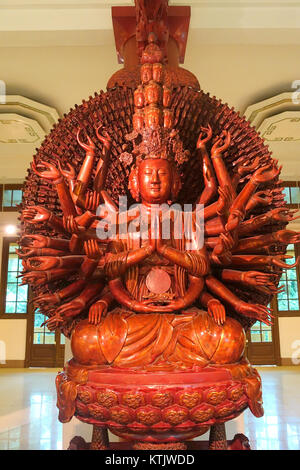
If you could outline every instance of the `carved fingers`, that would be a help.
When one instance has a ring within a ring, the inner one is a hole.
[[[233,197],[232,193],[227,185],[223,186],[224,187],[219,186],[218,191],[219,195],[218,204],[217,214],[221,216],[226,214],[229,210],[231,206],[233,201]]]
[[[237,311],[241,314],[247,317],[253,318],[264,323],[268,325],[272,325],[272,318],[274,318],[275,317],[271,314],[272,310],[268,307],[262,305],[256,304],[252,304],[241,301],[240,302]]]
[[[52,316],[44,322],[43,322],[41,326],[42,328],[45,324],[49,330],[52,331],[56,329],[60,326],[61,326],[64,321],[64,319],[58,314],[56,314]]]
[[[57,295],[53,294],[42,294],[34,298],[33,302],[37,307],[42,308],[50,304],[50,305],[54,305],[60,302],[59,298]]]
[[[295,217],[294,218],[294,214],[298,212],[298,210],[290,210],[284,207],[280,207],[272,210],[268,213],[270,219],[275,221],[282,222],[289,222],[293,220],[295,220],[299,218],[299,216]]]
[[[20,243],[23,246],[35,248],[40,248],[47,247],[47,237],[46,237],[42,235],[37,235],[33,234],[35,235],[26,235],[21,238]]]
[[[277,163],[275,159],[274,164],[267,165],[256,170],[252,177],[253,182],[257,184],[269,182],[273,180],[279,175],[282,168],[281,166],[277,168]]]
[[[79,128],[77,132],[77,140],[80,146],[84,149],[89,152],[94,153],[95,147],[95,145],[92,140],[88,135],[86,135],[88,142],[88,144],[84,143],[82,140],[81,141],[80,134],[83,129],[81,128]]]
[[[61,162],[59,161],[58,161],[58,165],[61,173],[68,181],[74,181],[76,178],[76,173],[74,168],[68,161],[67,164],[66,163],[68,169],[67,170],[62,168],[61,166]]]
[[[37,285],[35,286],[41,285],[46,283],[48,279],[47,278],[47,273],[42,271],[34,271],[23,274],[22,275],[22,285],[26,284]]]
[[[231,136],[229,132],[225,131],[223,131],[221,135],[216,141],[212,147],[211,152],[212,157],[215,156],[221,155],[223,152],[229,148],[231,141]]]
[[[55,165],[49,162],[42,161],[38,163],[37,164],[34,160],[32,163],[32,168],[33,172],[42,178],[49,180],[55,183],[61,179],[61,174],[60,170],[55,167]]]
[[[52,269],[60,265],[60,258],[58,257],[51,257],[45,256],[41,257],[37,256],[36,257],[30,258],[27,259],[22,261],[24,268],[28,270],[43,271],[50,269]]]
[[[102,317],[106,315],[108,307],[107,303],[103,300],[99,300],[99,301],[92,305],[89,310],[89,314],[88,319],[89,323],[96,325],[100,323]]]
[[[99,247],[97,240],[93,239],[91,239],[84,242],[84,250],[88,258],[96,260],[100,259],[100,258],[102,255],[102,251]]]
[[[219,300],[215,299],[211,299],[210,301],[209,299],[207,306],[208,310],[208,314],[214,319],[216,323],[220,326],[225,322],[226,318],[226,312],[225,308]]]
[[[38,206],[29,206],[28,208],[24,209],[22,213],[24,220],[31,224],[34,224],[48,221],[50,217],[51,213],[46,209],[44,207]]]
[[[104,126],[100,125],[96,130],[96,134],[99,140],[103,143],[105,148],[108,150],[111,148],[111,144],[112,142],[111,138],[106,130],[104,128],[102,134],[100,134],[100,129]]]
[[[257,271],[249,271],[247,272],[243,272],[242,275],[242,279],[241,277],[243,283],[253,286],[263,286],[267,285],[272,284],[271,279],[273,278],[272,274],[269,274]]]
[[[294,231],[286,230],[281,230],[279,231],[274,233],[274,235],[277,241],[283,244],[287,244],[285,245],[291,244],[295,244],[300,242],[300,233]]]
[[[209,123],[207,127],[200,127],[201,131],[198,138],[197,145],[196,144],[197,149],[204,148],[207,142],[211,139],[212,135],[212,129]]]
[[[84,302],[80,299],[76,299],[64,304],[57,308],[56,313],[60,316],[64,318],[73,317],[78,315],[84,310],[85,306]]]
[[[75,217],[73,215],[63,216],[63,223],[64,229],[68,232],[72,234],[79,234],[83,230],[78,224],[76,221]]]
[[[286,255],[276,255],[278,256],[273,256],[271,259],[271,264],[286,269],[290,269],[295,267],[299,264],[300,258],[300,257],[298,257],[295,263],[290,263],[292,264],[286,263],[282,260],[288,259],[292,259],[293,257],[294,256]]]

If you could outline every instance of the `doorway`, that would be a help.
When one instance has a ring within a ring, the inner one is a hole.
[[[27,335],[27,346],[25,367],[63,367],[64,363],[65,339],[64,335],[59,332],[61,331],[49,331],[45,325],[41,326],[46,319],[46,317],[37,309],[35,312],[31,303],[28,310],[29,318],[28,316]],[[31,296],[30,292],[29,299]]]
[[[252,365],[280,365],[280,348],[279,341],[278,320],[277,316],[273,320],[273,325],[269,326],[261,322],[257,321],[247,333],[247,338],[246,355]],[[276,299],[273,299],[271,307],[276,313]]]

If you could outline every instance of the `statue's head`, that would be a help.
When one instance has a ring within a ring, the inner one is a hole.
[[[181,186],[180,176],[176,167],[173,162],[163,158],[147,158],[139,162],[132,168],[129,179],[129,188],[134,199],[143,203],[152,204],[162,204],[166,202],[175,201]]]
[[[189,157],[189,152],[185,150],[178,131],[174,126],[175,121],[171,107],[172,90],[164,82],[164,68],[162,63],[164,55],[160,48],[156,43],[156,37],[151,33],[148,38],[149,43],[143,53],[141,60],[141,83],[134,92],[134,112],[132,120],[133,131],[125,136],[128,143],[123,146],[123,152],[119,157],[122,164],[128,166],[133,163],[129,178],[129,188],[134,199],[147,204],[161,204],[176,201],[181,185],[181,179],[178,169]]]

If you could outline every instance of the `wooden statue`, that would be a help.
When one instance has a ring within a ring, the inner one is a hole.
[[[211,430],[210,449],[227,448],[223,423],[236,417],[248,407],[258,417],[263,415],[260,377],[245,356],[245,332],[257,320],[271,325],[272,314],[268,305],[274,293],[279,292],[278,285],[282,269],[294,267],[285,263],[287,244],[300,242],[300,235],[284,228],[295,214],[286,208],[279,178],[280,168],[254,129],[232,109],[199,90],[195,77],[179,68],[168,69],[165,28],[167,1],[151,2],[137,2],[138,12],[140,64],[133,73],[125,69],[114,75],[106,93],[97,94],[73,109],[54,127],[37,152],[26,180],[22,216],[21,256],[23,261],[23,282],[31,284],[35,297],[35,305],[49,318],[46,322],[49,330],[58,329],[71,339],[73,357],[57,377],[59,420],[67,423],[73,416],[94,426],[92,449],[108,448],[106,429],[134,444],[135,449],[163,448],[174,449],[185,448],[185,441]],[[148,17],[161,14],[157,27],[149,28]],[[126,196],[127,208],[121,207]]]

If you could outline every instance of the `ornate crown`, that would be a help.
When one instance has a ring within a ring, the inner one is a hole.
[[[125,146],[124,151],[120,156],[120,160],[126,165],[130,165],[134,160],[138,163],[139,160],[150,158],[160,158],[172,161],[180,165],[189,158],[189,152],[183,149],[183,145],[177,131],[173,128],[174,122],[173,113],[170,107],[172,94],[172,90],[168,87],[164,85],[164,78],[163,53],[156,43],[156,37],[154,33],[150,33],[148,37],[148,44],[142,53],[140,75],[141,73],[141,83],[134,92],[134,98],[135,112],[133,116],[133,132],[127,135],[126,139],[129,143]]]

